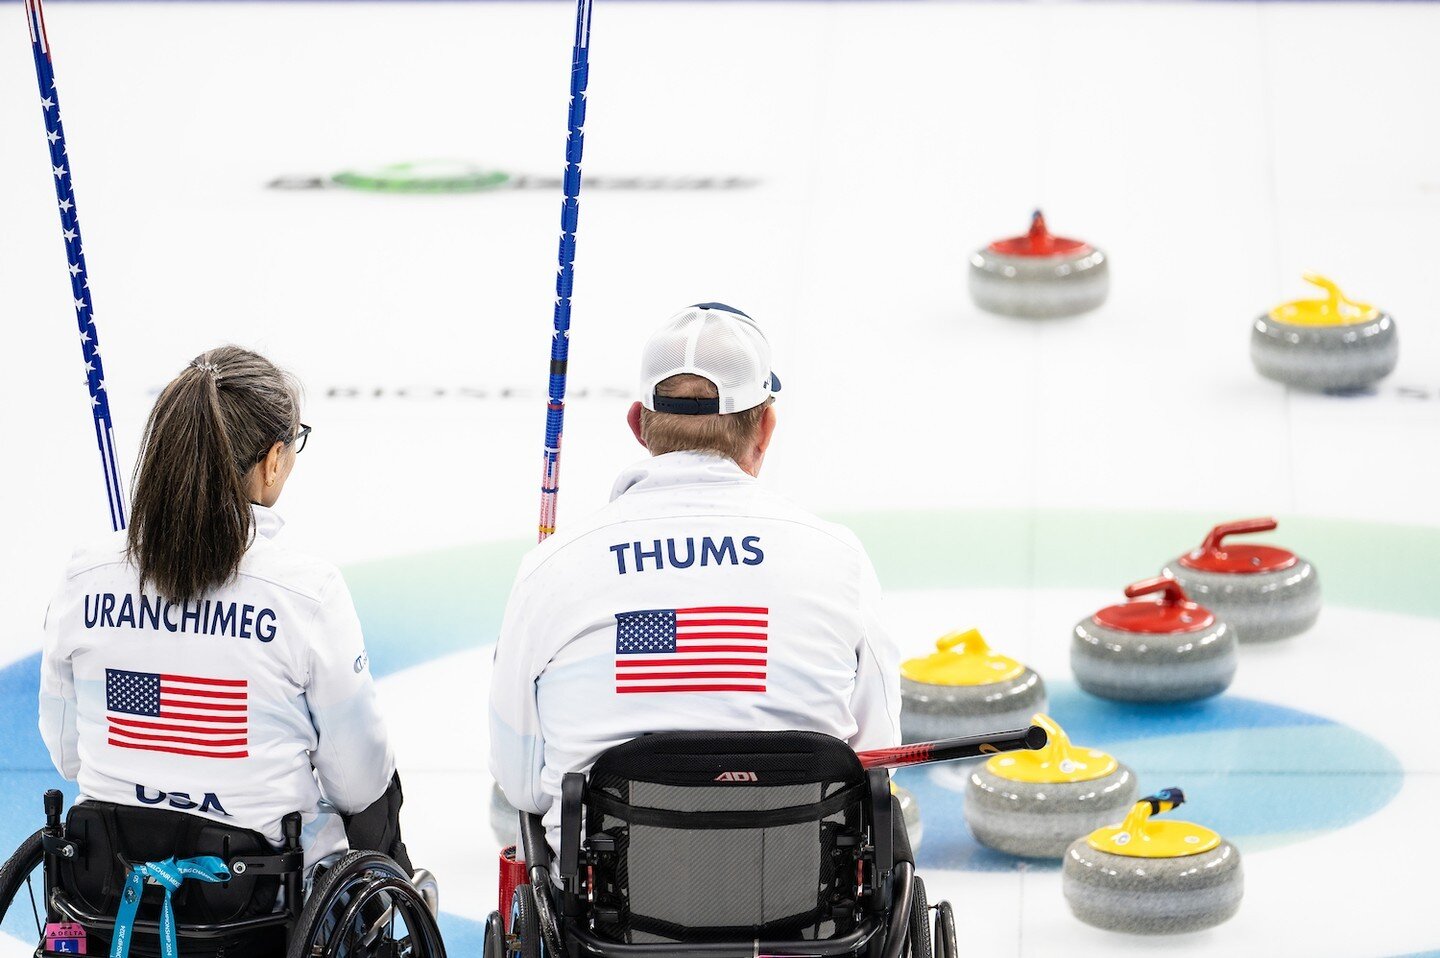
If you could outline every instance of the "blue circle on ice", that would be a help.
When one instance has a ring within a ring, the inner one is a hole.
[[[1187,800],[1183,815],[1214,829],[1246,852],[1288,844],[1356,822],[1385,807],[1401,789],[1404,773],[1398,758],[1379,741],[1341,723],[1297,709],[1230,695],[1187,704],[1121,704],[1090,696],[1068,682],[1051,684],[1049,713],[1076,743],[1103,749],[1135,770],[1142,796],[1173,785],[1183,787]],[[1059,861],[1022,859],[981,846],[970,833],[964,819],[964,786],[974,762],[901,769],[896,779],[916,795],[925,829],[917,863],[922,867],[979,871],[1059,867]]]

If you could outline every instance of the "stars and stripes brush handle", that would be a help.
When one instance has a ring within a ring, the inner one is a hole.
[[[588,75],[588,54],[592,0],[578,0],[575,37],[572,58],[565,167],[552,340],[538,540],[543,541],[555,531],[560,460],[568,366],[568,352],[581,175]]]
[[[113,435],[113,425],[95,324],[87,270],[74,196],[72,179],[41,0],[24,0],[49,147],[51,171],[54,178],[76,316],[80,337],[98,449],[100,454],[112,527],[117,530],[126,528],[125,503]]]
[[[981,757],[1009,751],[1026,750],[1038,750],[1046,745],[1049,737],[1043,728],[1033,725],[1028,728],[904,745],[897,747],[856,752],[864,768],[896,768],[938,762]]]

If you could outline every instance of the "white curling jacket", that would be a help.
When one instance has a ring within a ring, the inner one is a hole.
[[[283,524],[272,510],[253,505],[255,535],[233,580],[199,601],[175,605],[139,588],[138,571],[126,558],[123,532],[74,553],[46,616],[40,696],[40,728],[55,766],[66,779],[77,780],[82,798],[179,810],[257,831],[279,845],[282,816],[301,811],[307,865],[348,847],[339,812],[357,813],[382,796],[394,772],[394,759],[378,704],[358,619],[340,571],[326,562],[292,552],[272,540]]]
[[[859,750],[899,744],[899,653],[877,618],[881,589],[866,552],[852,533],[799,509],[720,456],[679,451],[642,462],[619,476],[609,506],[544,542],[524,558],[510,597],[495,654],[490,703],[491,771],[510,802],[521,810],[544,814],[552,846],[558,842],[560,784],[565,772],[587,770],[602,751],[651,731],[813,730],[831,734]]]

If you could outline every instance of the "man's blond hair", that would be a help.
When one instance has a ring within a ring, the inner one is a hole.
[[[641,407],[641,434],[652,456],[681,451],[710,452],[725,456],[739,463],[747,458],[759,436],[759,425],[766,408],[773,402],[773,398],[746,411],[729,414],[684,415],[658,412]],[[710,380],[694,374],[679,374],[665,379],[656,386],[656,394],[671,398],[718,398],[718,389]]]

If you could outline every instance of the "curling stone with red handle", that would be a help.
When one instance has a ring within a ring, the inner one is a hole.
[[[1213,528],[1200,547],[1167,564],[1161,573],[1177,580],[1191,597],[1217,613],[1234,629],[1237,640],[1248,643],[1269,641],[1297,635],[1311,627],[1320,615],[1321,597],[1317,574],[1312,564],[1291,552],[1275,546],[1249,544],[1235,545],[1224,542],[1227,536],[1275,530],[1277,521],[1267,517],[1221,524]]]
[[[1027,318],[1044,318],[1069,316],[1095,309],[1103,303],[1108,293],[1108,259],[1103,252],[1082,241],[1053,235],[1048,231],[1042,212],[1033,213],[1031,228],[1026,235],[999,240],[975,252],[970,258],[969,285],[972,298],[979,307],[992,313]]]
[[[1209,610],[1189,600],[1181,586],[1171,578],[1155,578],[1133,584],[1124,591],[1128,598],[1141,600],[1109,606],[1076,624],[1072,634],[1071,665],[1078,684],[1087,692],[1107,699],[1137,702],[1169,702],[1198,700],[1218,694],[1230,686],[1238,664],[1237,644],[1232,631]],[[1157,601],[1140,598],[1155,593]]]
[[[1014,659],[991,650],[977,629],[961,633],[952,633],[937,640],[937,651],[928,656],[906,660],[901,664],[901,729],[904,743],[925,742],[1027,727],[1033,714],[1046,708],[1045,685],[1037,673]]]
[[[1298,300],[1279,305],[1256,319],[1251,330],[1251,355],[1254,366],[1265,377],[1296,388],[1313,391],[1350,392],[1368,388],[1392,372],[1398,362],[1398,335],[1393,317],[1373,306],[1347,298],[1333,281],[1308,272],[1303,278],[1327,291],[1326,299]]]

